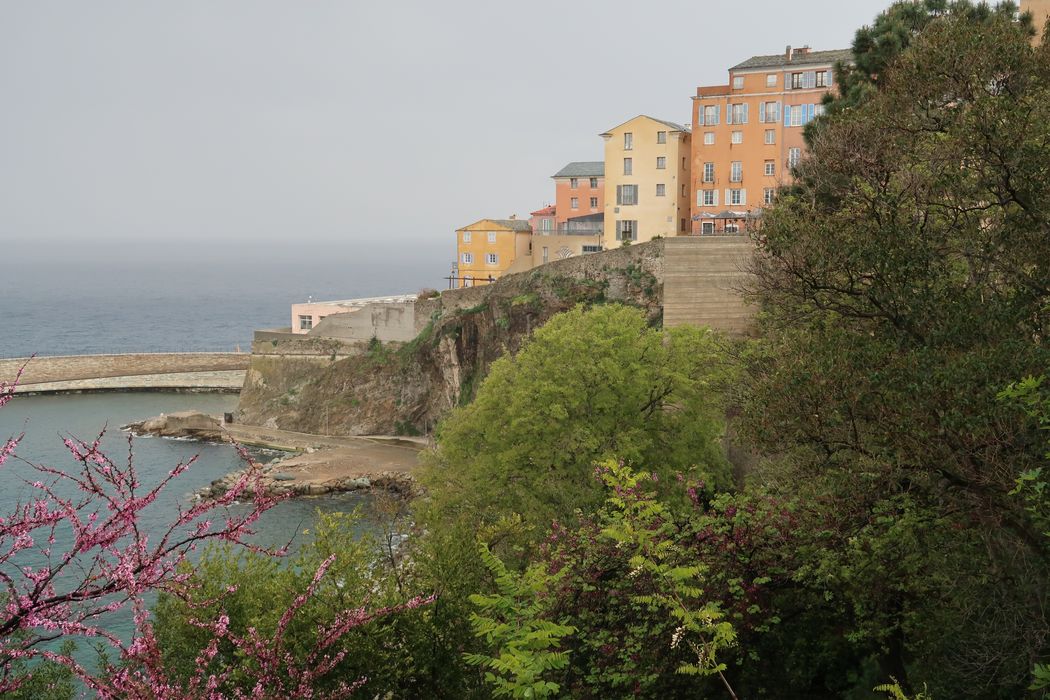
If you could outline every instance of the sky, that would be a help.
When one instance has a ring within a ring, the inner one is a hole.
[[[73,261],[101,257],[194,259],[225,254],[273,262],[347,257],[366,265],[433,264],[445,274],[454,255],[454,230],[482,218],[523,217],[554,199],[551,175],[569,161],[602,159],[602,132],[640,113],[688,124],[695,86],[725,83],[728,67],[756,54],[779,53],[788,44],[822,50],[848,47],[857,28],[872,21],[890,0],[817,0],[726,2],[668,0],[658,3],[583,0],[362,2],[358,0],[0,0],[0,248],[7,258]]]

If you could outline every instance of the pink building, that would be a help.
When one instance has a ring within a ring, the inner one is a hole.
[[[533,234],[549,234],[556,229],[556,207],[552,204],[544,208],[531,213],[529,222],[532,227]]]
[[[555,180],[556,194],[556,206],[555,223],[556,228],[562,228],[570,219],[597,214],[604,214],[604,201],[605,169],[604,161],[595,162],[570,162],[551,178]]]

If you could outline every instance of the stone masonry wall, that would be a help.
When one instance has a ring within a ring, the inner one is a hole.
[[[234,370],[246,370],[251,356],[246,353],[139,353],[125,354],[71,356],[0,359],[0,381],[12,381],[21,366],[26,365],[20,383],[26,385],[37,383],[56,382],[111,377]]]

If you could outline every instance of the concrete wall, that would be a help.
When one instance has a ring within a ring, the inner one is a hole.
[[[252,354],[257,355],[305,356],[335,356],[339,358],[359,355],[367,350],[368,342],[341,340],[294,333],[289,329],[255,330],[252,346]]]
[[[367,304],[353,312],[335,314],[328,316],[315,325],[308,335],[314,337],[336,339],[346,341],[369,341],[374,337],[383,342],[406,342],[415,337],[415,301],[410,302]]]
[[[96,355],[24,358],[0,360],[0,381],[12,381],[21,367],[25,364],[25,370],[20,381],[21,385],[112,377],[240,370],[248,368],[250,355],[246,353],[139,353],[131,354]]]
[[[701,237],[678,237],[665,240],[663,273],[664,289],[664,325],[668,327],[683,325],[704,325],[734,334],[745,334],[755,311],[744,302],[739,291],[749,278],[748,268],[754,253],[754,245],[749,238],[742,236],[705,236]]]

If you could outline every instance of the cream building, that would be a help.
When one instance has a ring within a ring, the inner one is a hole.
[[[640,115],[601,134],[605,141],[605,188],[604,233],[608,248],[622,241],[645,242],[657,236],[669,237],[689,233],[690,225],[690,130],[681,125]]]
[[[1031,12],[1034,26],[1039,36],[1041,37],[1047,19],[1050,14],[1050,0],[1021,0],[1020,5],[1021,12]]]

